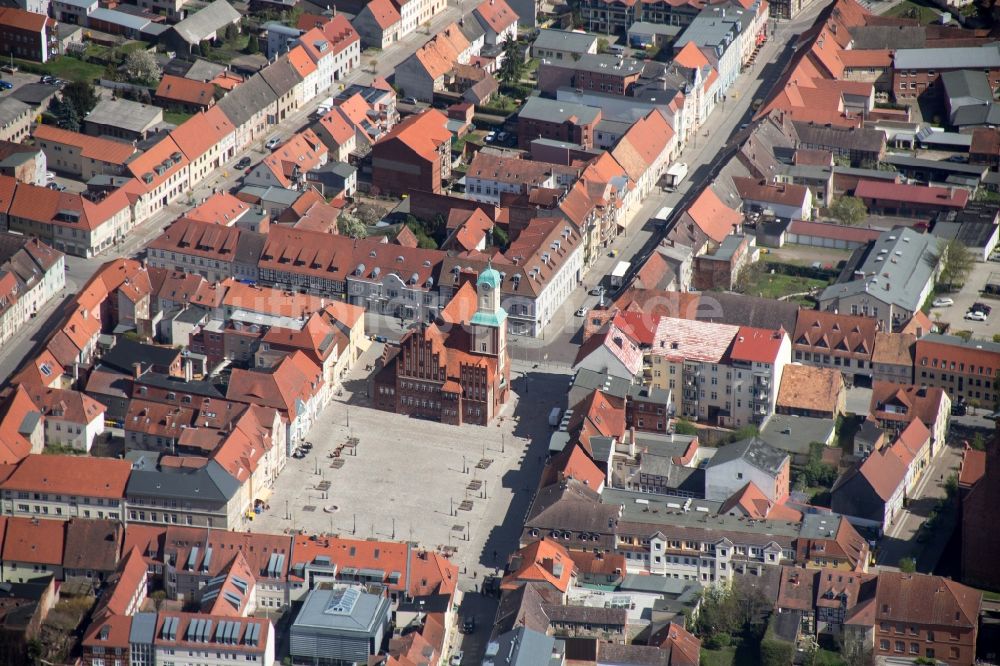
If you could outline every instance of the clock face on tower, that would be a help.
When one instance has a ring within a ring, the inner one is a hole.
[[[491,286],[488,284],[483,284],[479,287],[485,292],[489,292],[491,290]]]

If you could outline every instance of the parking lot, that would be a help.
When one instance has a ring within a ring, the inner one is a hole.
[[[946,296],[954,301],[954,305],[943,307],[933,307],[930,312],[932,321],[943,321],[950,324],[952,332],[963,330],[971,331],[973,337],[991,340],[993,335],[1000,331],[1000,327],[997,323],[1000,312],[1000,299],[991,298],[983,295],[982,291],[988,281],[1000,281],[1000,261],[975,262],[961,291],[953,293],[940,292],[940,296]],[[984,322],[968,320],[964,318],[970,307],[977,302],[985,303],[994,310]]]
[[[362,379],[364,367],[382,345],[376,345],[358,361],[358,369],[345,385],[345,391],[329,405],[307,438],[315,447],[302,459],[290,458],[269,500],[270,509],[256,517],[252,530],[264,532],[306,531],[310,533],[330,533],[361,538],[393,539],[414,542],[422,547],[451,553],[468,581],[476,570],[478,579],[505,560],[507,553],[516,546],[527,505],[526,500],[535,489],[548,443],[547,413],[551,406],[543,400],[519,401],[516,394],[504,409],[503,416],[493,426],[450,426],[388,413],[368,407]],[[516,366],[512,383],[517,391],[525,387],[532,395],[550,393],[546,385],[565,387],[566,375],[547,375]],[[353,436],[358,440],[357,448],[345,448],[337,458],[332,454]],[[528,370],[527,380],[520,374]]]

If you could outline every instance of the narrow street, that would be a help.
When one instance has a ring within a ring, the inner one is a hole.
[[[880,542],[877,562],[880,568],[896,570],[901,559],[909,557],[916,561],[918,571],[929,573],[933,571],[949,538],[953,524],[953,514],[943,516],[942,524],[927,532],[926,542],[919,543],[917,537],[920,527],[928,517],[938,500],[946,497],[945,482],[951,474],[956,473],[960,467],[962,446],[952,442],[933,459],[924,473],[907,505]]]

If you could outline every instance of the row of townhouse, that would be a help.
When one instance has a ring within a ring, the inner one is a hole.
[[[20,328],[65,287],[65,261],[63,253],[36,239],[3,232],[0,236],[0,345],[10,339]]]
[[[306,606],[312,603],[317,589],[358,590],[379,599],[379,607],[392,616],[398,632],[416,631],[417,649],[408,651],[405,646],[389,647],[392,654],[402,657],[411,651],[424,657],[444,654],[456,629],[452,612],[425,605],[432,598],[449,600],[448,606],[459,604],[457,567],[439,555],[404,543],[297,535],[293,537],[267,534],[215,532],[179,527],[155,528],[127,527],[119,546],[122,556],[108,586],[97,603],[83,639],[83,663],[95,666],[110,658],[126,661],[152,657],[156,664],[165,659],[187,664],[186,658],[213,655],[213,664],[274,663],[274,628],[268,620],[250,617],[254,613],[286,610],[295,601],[303,600]],[[185,603],[188,612],[142,611],[150,589],[161,585],[169,598]],[[300,636],[306,610],[302,611],[291,632]],[[326,633],[326,645],[338,645],[338,636]],[[373,653],[380,651],[381,641],[376,639]],[[355,613],[354,607],[343,611],[348,617]]]
[[[134,148],[43,126],[38,129],[39,141],[51,151],[59,167],[82,176],[99,173],[123,175],[130,178],[123,186],[96,200],[69,193],[45,192],[43,188],[25,189],[22,197],[43,205],[18,205],[18,195],[3,199],[10,208],[0,211],[0,220],[8,228],[39,236],[55,248],[79,256],[95,256],[123,239],[131,228],[191,191],[238,153],[263,138],[267,131],[315,96],[326,92],[360,63],[360,38],[344,16],[336,16],[305,31],[291,50],[240,85],[216,105],[191,117],[140,155],[134,156]]]
[[[105,519],[133,523],[194,525],[223,529],[242,528],[258,499],[267,497],[286,459],[286,425],[277,409],[255,405],[233,421],[228,432],[208,433],[209,427],[199,429],[212,442],[208,449],[198,452],[208,457],[207,463],[199,467],[181,466],[178,458],[164,459],[158,469],[133,470],[130,462],[122,460],[27,454],[0,486],[2,515],[61,520],[77,518]],[[137,413],[135,419],[146,419],[145,415]]]
[[[149,245],[148,263],[151,267],[192,272],[216,282],[230,277],[361,306],[367,310],[413,320],[431,321],[459,286],[458,276],[463,267],[481,271],[487,265],[486,256],[455,257],[440,251],[388,244],[371,239],[358,240],[317,232],[275,227],[267,235],[181,218]],[[508,329],[511,334],[539,336],[558,308],[582,279],[584,250],[581,235],[574,224],[559,217],[538,217],[508,248],[505,261],[494,258],[501,275],[502,306],[510,313]]]

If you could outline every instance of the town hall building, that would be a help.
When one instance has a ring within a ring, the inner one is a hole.
[[[490,266],[476,277],[474,273],[463,273],[460,287],[434,324],[417,324],[407,332],[397,346],[387,345],[373,380],[373,396],[376,408],[457,425],[468,423],[486,426],[495,418],[508,398],[510,387],[510,368],[506,336],[506,311],[501,307],[500,274]]]

